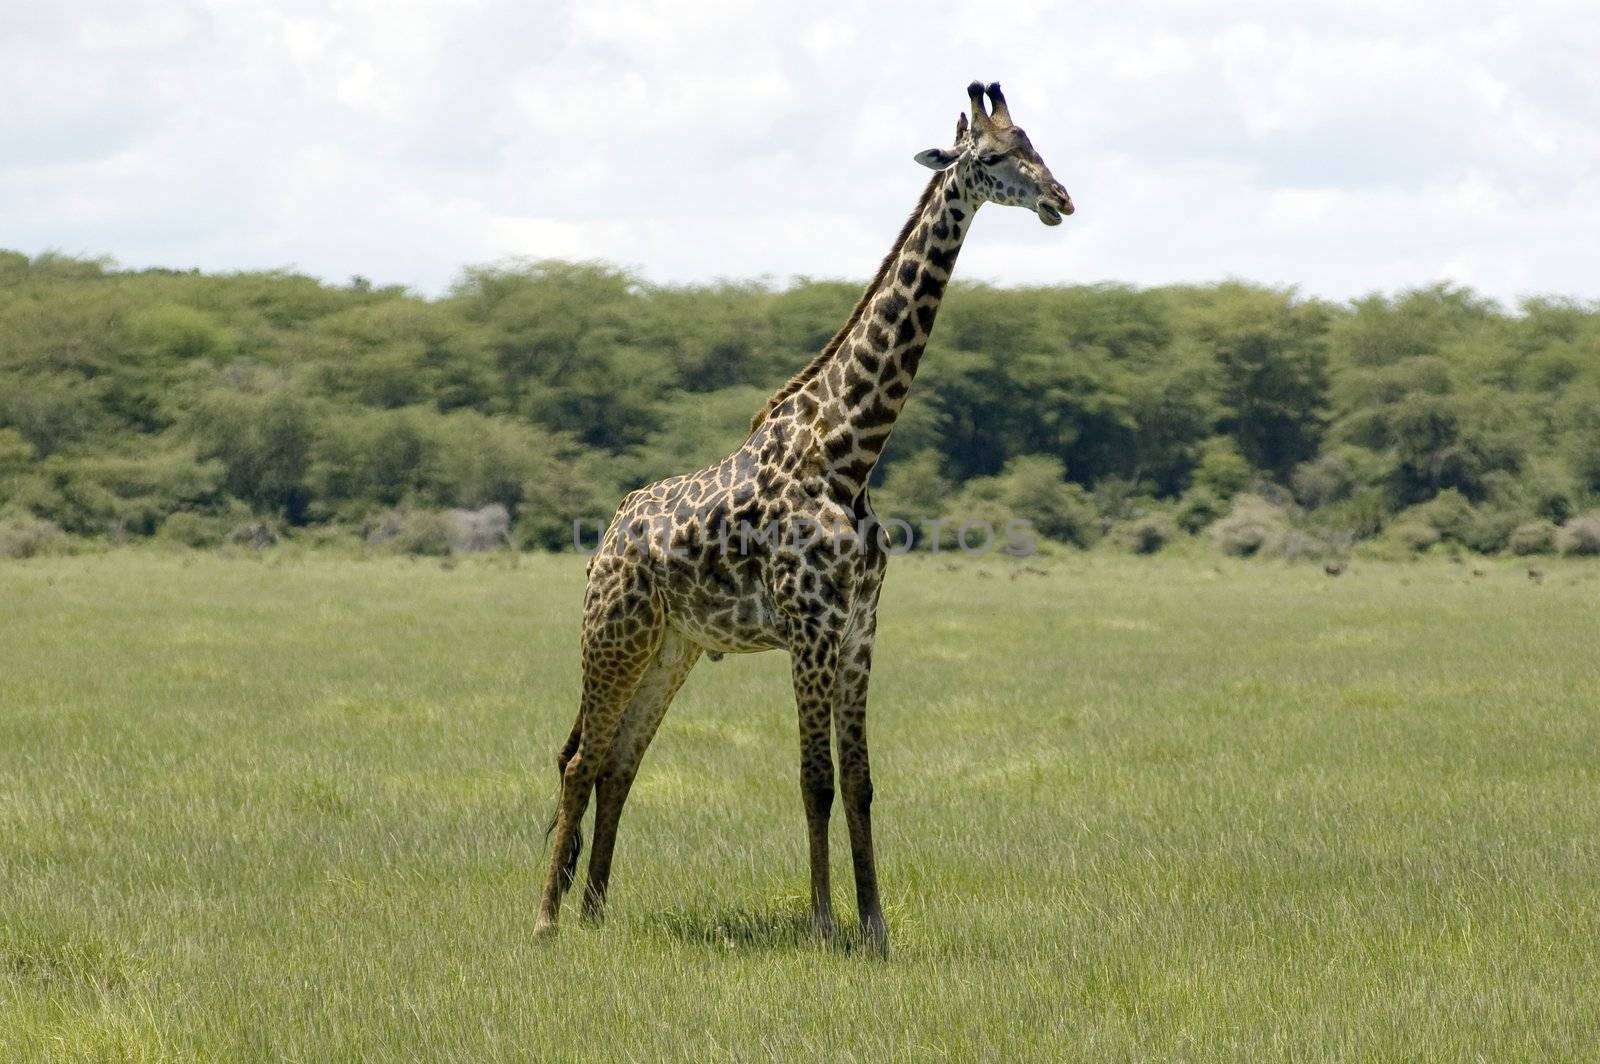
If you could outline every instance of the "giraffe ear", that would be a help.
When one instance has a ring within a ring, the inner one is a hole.
[[[935,171],[941,171],[947,169],[959,160],[959,153],[945,149],[931,148],[918,153],[914,157],[918,163]]]

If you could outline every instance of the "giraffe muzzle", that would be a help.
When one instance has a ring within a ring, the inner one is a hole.
[[[1048,226],[1059,225],[1065,215],[1074,214],[1075,208],[1069,195],[1058,184],[1052,194],[1041,196],[1036,204],[1036,212],[1041,221]]]

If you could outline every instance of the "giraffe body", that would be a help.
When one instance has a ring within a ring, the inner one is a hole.
[[[813,927],[823,937],[833,934],[827,831],[836,779],[830,736],[836,742],[863,937],[881,952],[888,939],[877,886],[871,824],[872,786],[866,736],[866,703],[878,601],[888,555],[866,488],[909,390],[962,242],[978,207],[986,201],[1032,206],[1048,225],[1073,210],[1070,199],[1010,120],[998,87],[973,84],[973,127],[961,117],[954,150],[931,149],[917,158],[937,171],[844,329],[755,416],[749,437],[730,457],[695,473],[666,479],[627,495],[590,561],[583,617],[583,691],[578,720],[557,758],[561,789],[536,933],[554,931],[562,893],[574,879],[579,848],[578,826],[593,791],[597,808],[584,909],[591,920],[602,916],[619,815],[645,752],[674,695],[701,655],[788,650],[799,718],[801,795],[808,826]],[[994,111],[982,110],[986,90]]]

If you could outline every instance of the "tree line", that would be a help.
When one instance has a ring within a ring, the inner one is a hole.
[[[434,300],[357,278],[338,286],[288,272],[215,273],[119,269],[104,261],[0,251],[0,524],[41,537],[172,537],[203,546],[246,526],[314,540],[354,534],[399,516],[500,505],[512,519],[510,536],[524,548],[570,548],[573,520],[608,516],[626,489],[714,461],[738,445],[763,398],[825,343],[851,310],[861,286],[833,281],[656,286],[610,264],[523,260],[466,269],[448,293]],[[1143,289],[1118,284],[1009,288],[957,282],[949,290],[910,401],[874,480],[877,509],[912,522],[954,515],[1026,518],[1046,537],[1086,547],[1108,537],[1140,551],[1197,533],[1236,553],[1328,554],[1363,543],[1404,553],[1441,544],[1484,552],[1581,548],[1600,495],[1600,306],[1537,296],[1511,309],[1449,284],[1333,304],[1285,290],[1228,282]]]

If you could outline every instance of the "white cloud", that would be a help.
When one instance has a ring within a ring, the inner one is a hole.
[[[290,265],[337,280],[356,273],[439,292],[464,264],[513,255],[611,258],[658,280],[804,275],[865,277],[875,264],[924,180],[910,154],[948,139],[971,76],[1004,79],[1016,113],[1081,208],[1066,226],[1047,230],[1025,212],[990,208],[964,252],[961,274],[1004,283],[1121,280],[1143,284],[1242,277],[1338,297],[1450,278],[1506,300],[1534,291],[1600,296],[1589,250],[1600,236],[1600,212],[1589,201],[1600,171],[1600,29],[1580,4],[1240,2],[1225,11],[1184,0],[983,9],[941,0],[819,11],[736,0],[515,4],[508,0],[257,4],[223,0],[161,0],[133,5],[71,0],[16,13],[0,43],[0,170],[0,245],[113,255],[127,263],[228,269]]]

